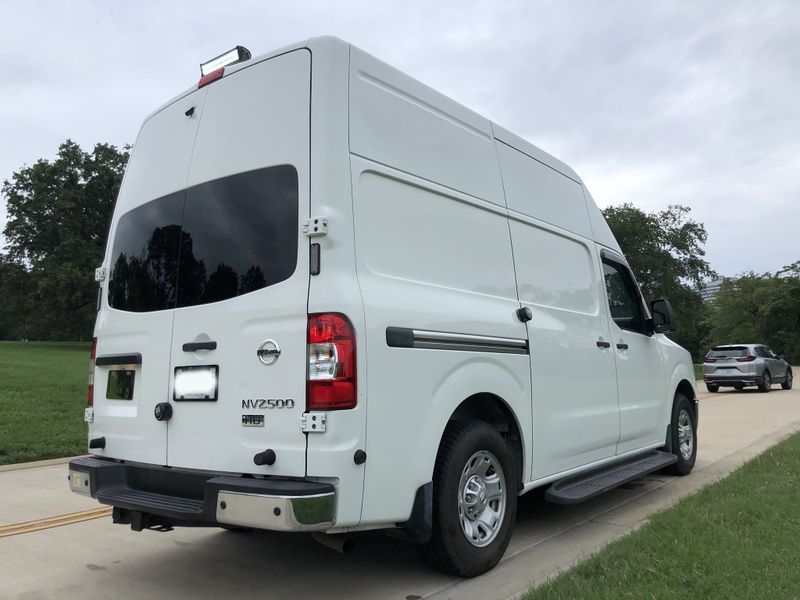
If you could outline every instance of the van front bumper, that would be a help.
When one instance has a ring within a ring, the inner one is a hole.
[[[114,507],[114,521],[132,526],[136,530],[177,526],[233,526],[280,531],[324,531],[335,524],[336,492],[333,484],[296,479],[259,478],[147,465],[125,463],[96,457],[85,457],[69,462],[69,480],[71,491],[89,496]]]

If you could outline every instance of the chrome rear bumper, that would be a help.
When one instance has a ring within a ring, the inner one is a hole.
[[[332,484],[304,480],[245,477],[229,474],[186,470],[150,465],[136,465],[92,457],[72,460],[69,465],[69,483],[72,491],[93,497],[105,504],[114,506],[114,522],[129,524],[135,529],[180,526],[211,526],[226,525],[280,531],[324,531],[335,524],[336,490]]]

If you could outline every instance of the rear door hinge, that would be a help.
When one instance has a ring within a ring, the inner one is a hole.
[[[309,238],[319,237],[327,235],[327,217],[312,217],[304,222],[302,231]]]
[[[301,415],[301,431],[307,433],[320,433],[326,431],[326,420],[327,414],[324,412],[309,412]]]

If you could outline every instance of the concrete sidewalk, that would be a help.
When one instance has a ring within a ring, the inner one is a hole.
[[[800,391],[783,392],[777,385],[770,394],[746,391],[701,395],[698,466],[691,475],[681,478],[658,475],[643,478],[580,506],[566,507],[547,504],[535,492],[520,498],[518,519],[507,555],[494,571],[472,580],[459,580],[430,571],[418,561],[412,547],[377,532],[358,534],[354,554],[343,556],[320,545],[305,535],[267,533],[235,534],[216,529],[178,529],[165,535],[152,532],[135,533],[104,518],[0,539],[0,598],[148,598],[291,597],[338,598],[509,598],[524,591],[639,526],[650,515],[726,474],[793,431],[800,429]],[[97,502],[68,492],[66,464],[0,472],[0,526],[96,508]]]

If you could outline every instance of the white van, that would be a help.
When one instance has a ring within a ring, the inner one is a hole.
[[[690,355],[661,333],[675,329],[668,302],[646,303],[606,222],[576,172],[535,146],[345,42],[326,36],[216,69],[146,119],[133,149],[114,212],[106,254],[97,276],[101,289],[87,418],[92,456],[70,462],[70,488],[114,507],[114,520],[138,530],[188,525],[340,534],[380,528],[418,544],[427,562],[446,572],[472,577],[496,565],[509,542],[519,495],[545,485],[549,501],[574,504],[657,468],[688,474],[696,456],[697,403]]]

